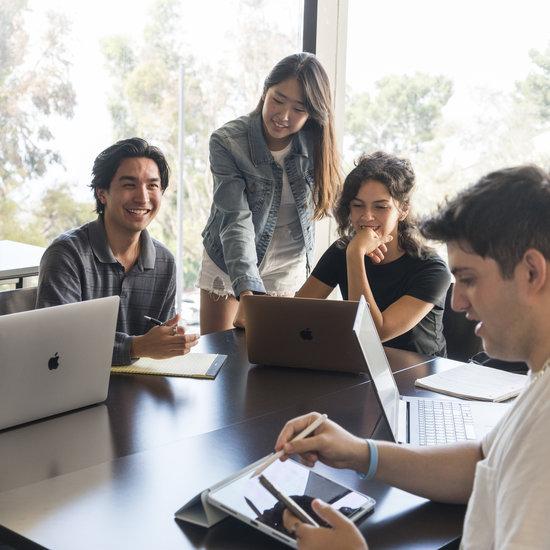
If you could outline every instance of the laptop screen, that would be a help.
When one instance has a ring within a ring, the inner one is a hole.
[[[367,303],[361,296],[353,329],[355,333],[364,357],[382,408],[396,442],[398,437],[398,430],[399,392],[384,350],[378,334]]]

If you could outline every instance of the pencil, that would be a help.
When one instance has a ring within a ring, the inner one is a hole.
[[[328,418],[327,414],[323,414],[318,418],[313,423],[309,425],[301,432],[292,439],[291,443],[302,439],[306,437],[316,429]],[[251,477],[255,477],[264,471],[268,467],[285,454],[283,450],[273,453],[253,472]]]

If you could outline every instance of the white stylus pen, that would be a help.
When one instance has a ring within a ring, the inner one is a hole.
[[[302,439],[306,437],[311,433],[318,427],[328,418],[327,414],[323,414],[318,418],[313,423],[309,425],[301,432],[292,439],[291,443]],[[253,473],[251,477],[255,477],[264,471],[268,467],[285,454],[283,450],[281,450],[269,456]]]

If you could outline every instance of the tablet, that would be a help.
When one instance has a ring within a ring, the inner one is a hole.
[[[262,474],[282,492],[291,498],[322,526],[323,522],[312,510],[311,503],[314,498],[320,498],[355,522],[373,509],[375,505],[374,499],[341,485],[318,474],[291,459],[284,462],[276,461],[265,470]],[[243,473],[212,489],[208,494],[208,502],[252,526],[292,547],[296,547],[296,538],[284,528],[282,518],[284,507],[260,483],[258,477],[251,477],[253,469],[249,469]]]

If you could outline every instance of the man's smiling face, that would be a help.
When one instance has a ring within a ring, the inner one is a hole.
[[[102,189],[97,189],[97,195],[104,207],[104,214],[105,222],[109,227],[127,234],[141,233],[155,217],[160,207],[162,199],[162,192],[160,176],[157,164],[152,159],[139,157],[140,158],[126,158],[120,164],[112,180],[108,190]]]

